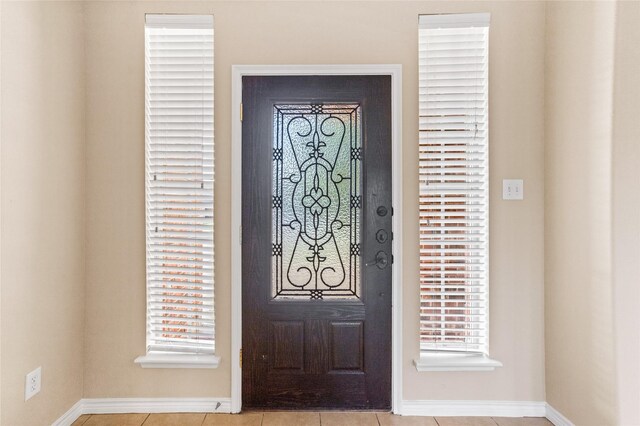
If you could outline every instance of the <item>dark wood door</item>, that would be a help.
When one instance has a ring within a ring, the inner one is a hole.
[[[391,393],[391,223],[391,82],[389,76],[264,76],[243,78],[242,266],[243,340],[242,386],[243,408],[278,409],[389,409]]]

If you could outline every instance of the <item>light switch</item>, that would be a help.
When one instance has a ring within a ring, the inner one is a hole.
[[[523,183],[523,179],[503,179],[503,200],[523,200],[524,196]]]

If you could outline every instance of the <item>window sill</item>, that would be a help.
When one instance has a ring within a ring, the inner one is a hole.
[[[220,361],[220,357],[213,355],[174,354],[162,354],[152,353],[136,358],[134,362],[144,368],[191,368],[210,369],[217,368]]]
[[[497,367],[501,367],[502,363],[496,360],[491,359],[483,354],[453,353],[439,353],[433,352],[433,353],[420,354],[420,358],[414,360],[414,364],[418,372],[451,371],[492,371]]]

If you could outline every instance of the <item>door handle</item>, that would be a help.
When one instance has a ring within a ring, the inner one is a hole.
[[[375,265],[376,266],[380,269],[385,269],[388,265],[388,256],[386,252],[382,251],[378,251],[374,260],[369,262],[365,263],[365,266],[371,266]]]

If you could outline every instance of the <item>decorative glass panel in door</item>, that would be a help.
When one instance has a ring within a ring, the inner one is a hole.
[[[286,105],[276,104],[274,108],[272,207],[272,295],[274,299],[298,299],[358,298],[360,294],[360,212],[362,205],[360,172],[362,157],[359,104],[325,104]]]

